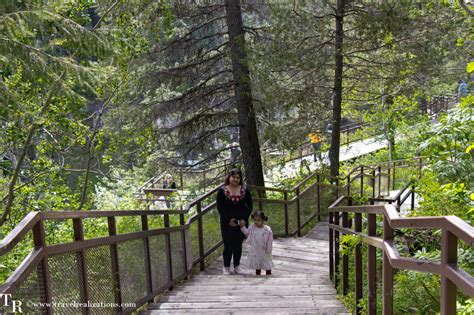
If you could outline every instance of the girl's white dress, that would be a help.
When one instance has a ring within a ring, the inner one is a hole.
[[[246,243],[249,245],[249,252],[248,256],[249,268],[254,269],[271,270],[273,266],[272,259],[272,250],[273,236],[271,228],[265,224],[262,228],[258,228],[253,223],[248,229],[244,227],[241,230],[247,237]]]

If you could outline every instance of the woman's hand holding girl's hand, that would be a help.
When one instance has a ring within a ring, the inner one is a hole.
[[[235,223],[235,218],[232,218],[229,223],[229,226],[232,227],[236,227],[239,225]]]
[[[246,222],[244,221],[246,220],[241,219],[240,222],[240,226],[241,228],[245,227]]]

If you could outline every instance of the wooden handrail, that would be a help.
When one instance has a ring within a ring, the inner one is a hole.
[[[15,273],[10,276],[7,281],[0,286],[0,292],[7,294],[11,294],[13,290],[17,289],[17,283],[21,283],[25,279],[26,279],[33,268],[35,268],[39,261],[43,260],[45,253],[45,248],[40,248],[38,249],[33,249],[17,268]]]
[[[189,211],[185,210],[178,210],[175,209],[171,210],[119,210],[97,211],[92,210],[88,211],[51,211],[39,212],[42,219],[47,220],[73,219],[76,218],[86,218],[109,217],[134,216],[149,215],[166,215],[185,214]]]
[[[221,184],[210,191],[206,193],[194,200],[189,203],[186,208],[186,211],[189,211],[193,206],[197,204],[203,200],[207,198],[218,191],[222,186],[223,188],[223,184]]]
[[[370,247],[375,247],[383,250],[384,254],[383,269],[383,313],[387,315],[392,313],[393,307],[393,268],[411,270],[421,272],[437,274],[441,276],[442,293],[440,297],[441,311],[442,315],[454,314],[456,310],[456,290],[447,290],[446,286],[453,285],[459,288],[469,296],[474,298],[474,278],[457,266],[456,261],[457,239],[464,240],[470,247],[474,247],[474,228],[466,222],[455,216],[425,217],[416,217],[402,218],[392,204],[379,205],[347,206],[339,206],[345,200],[351,200],[341,196],[329,209],[330,217],[329,227],[331,274],[333,279],[337,279],[337,269],[334,275],[334,262],[338,260],[338,248],[339,244],[333,233],[351,234],[360,236],[362,241]],[[443,239],[441,249],[441,262],[436,262],[404,257],[399,254],[393,241],[394,235],[392,230],[405,228],[414,229],[442,229]],[[382,215],[384,219],[384,225],[383,238],[377,237],[373,234],[366,234],[362,232],[353,230],[346,226],[341,226],[332,219],[334,215],[342,213],[366,214],[374,222],[375,215]],[[375,277],[369,280],[369,290],[375,287]],[[375,265],[369,264],[367,273],[374,272]],[[356,292],[356,304],[362,296],[361,292]],[[371,300],[371,312],[375,311],[375,300]],[[348,270],[343,269],[343,277],[348,274]],[[360,291],[360,282],[355,286]],[[359,268],[355,273],[363,271]],[[347,292],[347,288],[343,288],[343,292]],[[361,277],[356,278],[361,282]],[[359,251],[356,255],[360,255]]]
[[[39,222],[41,218],[39,212],[30,212],[24,217],[20,223],[1,240],[0,245],[0,257],[6,254],[13,249],[16,244],[23,240],[27,233],[30,232],[34,225]]]

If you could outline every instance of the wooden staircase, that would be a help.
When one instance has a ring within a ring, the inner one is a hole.
[[[247,255],[245,245],[241,265],[247,274],[222,276],[222,258],[220,258],[203,272],[162,295],[157,302],[149,305],[147,310],[141,314],[184,314],[193,313],[202,314],[206,313],[219,314],[339,314],[348,312],[336,297],[336,292],[329,278],[328,249],[328,224],[324,222],[317,225],[305,238],[283,238],[274,240],[273,255],[274,267],[272,276],[254,276],[254,270],[247,269]]]

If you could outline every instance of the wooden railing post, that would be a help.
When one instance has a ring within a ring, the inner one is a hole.
[[[415,206],[415,186],[413,183],[411,190],[411,210],[414,210]]]
[[[371,175],[372,175],[371,181],[372,185],[372,198],[375,198],[375,194],[376,188],[375,189],[376,183],[375,185],[376,180],[375,173],[375,169],[373,170]]]
[[[456,313],[456,307],[457,289],[455,284],[448,278],[443,274],[441,276],[440,309],[441,315],[448,315]],[[441,264],[443,269],[446,269],[449,264],[457,265],[457,237],[448,230],[445,227],[442,232],[441,257]]]
[[[381,166],[378,166],[378,193],[377,197],[380,197],[381,195],[381,175],[382,177],[381,172]]]
[[[361,244],[357,244],[355,248],[354,254],[355,270],[355,297],[356,313],[357,315],[362,313],[362,309],[359,305],[359,303],[363,297],[363,270],[362,263]],[[362,232],[362,213],[355,213],[355,217],[354,228],[356,232]]]
[[[334,249],[333,238],[334,240],[333,234],[333,230],[330,226],[329,231],[329,268],[330,278],[333,282],[335,281],[334,272]],[[329,210],[329,225],[334,224],[334,219],[333,212]]]
[[[172,258],[171,237],[171,232],[167,232],[165,235],[165,244],[167,260],[168,277],[169,287],[170,285],[169,290],[173,290],[173,286],[172,286],[174,279],[173,273],[172,262],[173,256]],[[164,214],[164,227],[166,228],[170,227],[170,225],[169,214]]]
[[[347,177],[347,197],[349,197],[350,199],[351,195],[351,179],[349,174]]]
[[[383,315],[389,315],[393,314],[393,268],[390,263],[388,256],[385,252],[383,255],[383,308]],[[387,218],[384,215],[383,224],[383,236],[384,242],[392,242],[394,237],[394,232],[389,223]]]
[[[284,193],[284,221],[285,235],[288,236],[289,236],[289,223],[288,206],[288,193],[286,190]]]
[[[205,268],[204,255],[204,249],[203,228],[203,222],[201,213],[202,207],[201,200],[197,203],[196,208],[197,213],[199,216],[197,221],[198,227],[198,241],[199,247],[200,265],[200,269],[202,272]]]
[[[376,282],[376,249],[373,245],[368,245],[367,253],[368,257],[367,267],[368,279],[368,315],[376,315],[376,307],[377,306],[376,299],[376,289],[377,291]],[[368,236],[372,236],[372,237],[376,236],[376,214],[368,214]]]
[[[321,201],[320,184],[320,176],[321,175],[317,174],[317,181],[316,185],[317,191],[316,196],[317,194],[317,206],[316,204],[317,218],[318,222],[322,221],[321,220]]]
[[[395,190],[395,182],[396,166],[396,162],[394,162],[393,165],[392,180],[392,190]]]
[[[338,284],[339,264],[339,231],[335,230],[334,231],[334,283],[337,290]],[[339,226],[339,212],[334,212],[334,225]]]
[[[145,275],[146,280],[148,293],[152,293],[153,291],[152,276],[151,261],[150,250],[149,241],[149,237],[143,237],[144,253]],[[147,215],[142,215],[141,218],[142,231],[148,231],[149,227],[148,224],[148,219]]]
[[[360,197],[363,198],[364,190],[364,168],[362,165],[360,168]]]
[[[79,278],[83,285],[80,289],[81,302],[87,304],[89,297],[89,285],[87,275],[87,265],[85,249],[83,248],[76,253],[77,264],[79,272]],[[78,218],[77,219],[73,219],[74,239],[76,242],[84,240],[84,233],[83,228],[82,219]],[[84,314],[90,314],[90,310],[88,307],[84,307]]]
[[[52,303],[51,287],[49,271],[48,266],[48,257],[45,255],[43,259],[41,260],[38,273],[41,273],[41,277],[43,281],[44,293],[44,303]],[[33,237],[34,245],[36,249],[45,248],[46,244],[44,223],[41,219],[33,228]],[[45,307],[45,314],[52,314],[52,307]]]
[[[297,227],[297,236],[300,237],[301,237],[301,223],[300,206],[300,192],[299,188],[296,188],[296,201]]]
[[[184,263],[184,271],[187,275],[188,271],[188,266],[187,259],[188,261],[187,253],[186,234],[186,230],[182,230],[181,234],[182,240],[183,257]],[[185,217],[183,213],[182,212],[179,216],[180,221],[180,225],[183,226],[185,225]]]
[[[114,289],[115,297],[115,302],[117,306],[117,312],[123,311],[121,306],[122,302],[121,282],[120,279],[120,271],[118,257],[118,253],[117,242],[110,244],[111,262],[113,276],[114,280],[115,290]],[[112,236],[117,234],[116,227],[116,222],[115,217],[108,217],[108,225],[109,235]]]
[[[419,179],[421,179],[422,175],[423,159],[420,155],[419,160]]]
[[[343,254],[342,259],[342,272],[343,284],[342,282],[343,295],[345,295],[348,293],[349,283],[349,258],[347,254]],[[348,219],[348,213],[343,211],[342,216],[342,226],[347,229],[349,224]]]
[[[387,172],[387,192],[389,195],[390,191],[391,177],[391,164],[389,161]]]

